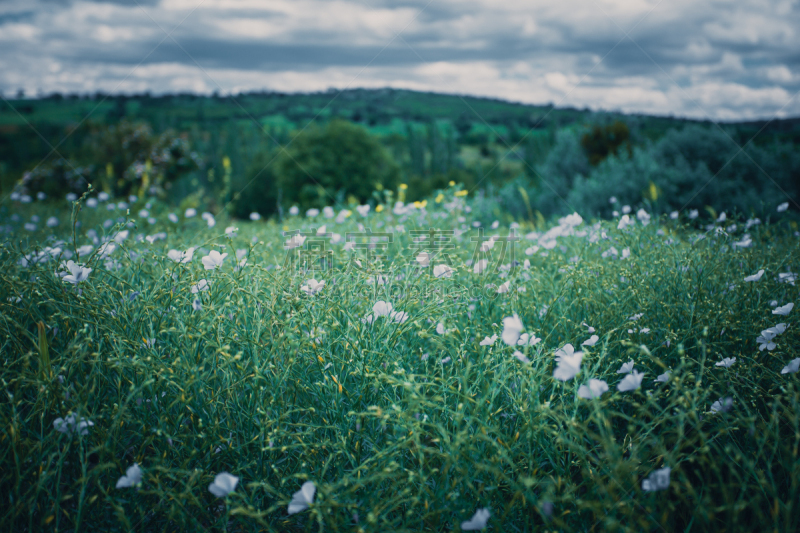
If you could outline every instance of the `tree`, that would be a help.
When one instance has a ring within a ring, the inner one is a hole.
[[[313,125],[298,134],[280,154],[276,162],[276,173],[284,204],[298,204],[304,207],[321,207],[353,197],[364,203],[376,188],[395,188],[399,178],[399,168],[377,139],[361,127],[340,119],[334,119],[323,127]]]
[[[632,155],[630,139],[630,130],[626,124],[618,120],[611,124],[606,126],[596,125],[588,132],[582,136],[581,143],[589,162],[592,166],[596,166],[610,155],[618,155],[619,148],[623,146],[627,147],[628,155]]]

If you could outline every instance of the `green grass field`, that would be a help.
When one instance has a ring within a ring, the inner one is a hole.
[[[238,231],[226,234],[229,220],[178,215],[172,223],[168,206],[141,201],[109,211],[107,201],[93,207],[62,202],[22,204],[6,201],[0,211],[4,242],[0,251],[0,425],[0,531],[453,531],[484,528],[488,531],[795,531],[800,520],[800,397],[797,313],[798,238],[782,212],[759,224],[743,220],[705,221],[702,229],[683,212],[677,220],[631,214],[632,225],[568,217],[547,227],[473,228],[470,201],[451,188],[436,200],[410,207],[380,206],[365,214],[336,210],[332,218],[295,216],[280,222],[237,222]]]

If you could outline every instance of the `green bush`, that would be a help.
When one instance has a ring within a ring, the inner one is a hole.
[[[260,153],[248,167],[243,176],[234,177],[232,185],[232,213],[234,217],[243,219],[248,218],[251,213],[256,212],[265,217],[275,214],[278,209],[279,193],[275,169],[275,161],[279,154],[279,148]]]
[[[312,125],[298,134],[280,154],[275,164],[278,185],[285,205],[298,204],[303,207],[321,207],[345,200],[352,197],[364,203],[376,188],[395,188],[399,181],[399,168],[377,139],[361,127],[342,120],[336,119],[323,126]]]
[[[135,123],[123,120],[113,126],[94,132],[87,141],[85,151],[87,159],[101,166],[102,170],[97,177],[103,189],[113,195],[120,196],[131,194],[140,194],[151,187],[169,188],[174,181],[199,166],[199,158],[195,153],[191,152],[187,137],[171,130],[155,135],[147,123]]]

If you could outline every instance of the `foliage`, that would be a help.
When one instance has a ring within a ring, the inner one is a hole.
[[[232,204],[232,213],[237,219],[247,219],[251,213],[255,212],[265,217],[272,216],[278,212],[281,199],[278,187],[278,181],[275,174],[275,162],[279,155],[278,149],[260,152],[239,180],[235,179],[233,185],[234,194]]]
[[[271,222],[240,222],[235,236],[194,217],[168,222],[166,204],[143,205],[158,222],[145,228],[103,224],[106,206],[84,207],[74,242],[68,210],[43,212],[38,205],[5,204],[0,223],[6,231],[0,258],[0,339],[2,343],[0,485],[6,511],[0,515],[0,530],[169,531],[451,531],[481,508],[489,508],[492,531],[684,531],[793,530],[800,519],[796,496],[800,487],[800,373],[780,373],[800,345],[795,313],[777,317],[772,311],[796,298],[795,280],[780,275],[800,268],[797,239],[782,220],[750,227],[751,247],[733,246],[743,231],[726,224],[705,233],[659,217],[618,231],[616,221],[581,224],[574,216],[545,234],[523,223],[515,257],[498,241],[486,256],[491,267],[475,274],[476,233],[461,232],[474,221],[472,205],[449,188],[442,202],[398,210],[389,205],[326,224],[330,234],[359,233],[359,224],[394,232],[387,247],[344,249],[344,242],[285,251],[282,228]],[[452,277],[434,277],[432,269],[417,267],[413,227],[447,229]],[[553,379],[556,349],[588,339],[591,325],[600,339],[584,349],[580,373],[568,382]],[[527,331],[543,338],[534,346],[481,345],[483,337],[503,334],[503,320],[516,313]],[[53,273],[76,247],[92,247],[78,259],[92,272],[76,286]],[[640,389],[620,393],[618,368],[630,360],[645,376]],[[316,494],[309,508],[288,516],[286,507],[306,481],[314,482]],[[234,491],[221,500],[207,488],[222,471],[241,478]],[[579,398],[578,389],[591,378],[608,380],[611,390],[595,401]],[[393,303],[407,318],[365,320],[379,300]],[[774,347],[760,351],[755,338],[778,322],[788,324]],[[57,215],[63,222],[54,229],[22,229],[32,215]],[[664,467],[672,468],[665,490],[646,492],[642,482]],[[315,235],[320,221],[290,216],[287,227]],[[114,488],[134,462],[141,468],[140,485]],[[202,256],[228,252],[220,270],[206,270]],[[312,276],[327,283],[313,296],[300,289]],[[70,430],[59,418],[87,424],[85,433]],[[611,247],[631,252],[623,260],[607,253]],[[730,369],[715,364],[727,356],[737,358]],[[756,282],[743,281],[760,268],[767,272]],[[305,271],[325,258],[331,269]],[[194,258],[182,262],[180,252],[194,246]],[[523,363],[511,353],[517,348],[532,362]],[[512,290],[498,295],[497,286],[508,281]],[[509,235],[507,226],[483,234]],[[203,279],[210,288],[192,293]]]
[[[44,162],[23,175],[22,179],[16,184],[15,191],[32,196],[40,192],[44,193],[49,197],[61,198],[68,193],[81,194],[86,191],[94,173],[94,165],[82,166],[74,160],[68,160],[61,158],[57,158],[49,162]]]
[[[120,122],[97,131],[87,139],[87,158],[107,166],[100,178],[103,190],[115,195],[142,194],[151,187],[159,189],[170,188],[177,179],[199,166],[199,157],[191,151],[186,136],[177,135],[174,131],[168,130],[158,135],[154,134],[151,127],[146,123],[121,120]]]
[[[361,127],[342,120],[334,120],[323,126],[313,125],[297,134],[280,154],[276,164],[278,183],[286,205],[299,204],[306,207],[322,207],[334,201],[340,203],[352,196],[361,203],[370,198],[374,190],[383,188],[394,189],[399,181],[399,168],[376,139]]]
[[[618,155],[620,152],[620,148],[625,148],[629,154],[631,153],[630,132],[628,126],[623,122],[618,120],[605,126],[595,125],[581,137],[581,144],[587,156],[589,162],[592,166],[596,166],[610,155]]]

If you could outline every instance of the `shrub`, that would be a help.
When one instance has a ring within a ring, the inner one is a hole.
[[[594,166],[599,164],[608,157],[612,155],[618,155],[620,152],[620,148],[624,147],[631,156],[632,150],[630,139],[630,131],[627,125],[618,120],[611,124],[604,126],[596,125],[588,132],[581,137],[581,144],[587,156],[589,163]]]
[[[93,166],[82,166],[72,159],[58,158],[49,162],[43,163],[25,173],[14,189],[23,194],[34,195],[41,192],[52,198],[59,198],[69,193],[81,194],[86,191],[94,170]]]
[[[377,140],[361,127],[336,118],[323,127],[312,125],[298,134],[280,154],[275,165],[284,204],[298,204],[304,207],[322,207],[352,196],[361,202],[365,202],[376,188],[394,188],[399,180],[399,168]]]
[[[123,119],[121,122],[92,134],[86,144],[86,158],[97,164],[106,165],[105,169],[98,176],[103,188],[114,195],[121,196],[140,192],[153,186],[168,189],[174,181],[199,166],[199,157],[191,150],[186,136],[178,134],[172,130],[168,130],[156,136],[147,123],[133,123]]]
[[[260,153],[248,167],[243,176],[235,177],[232,184],[232,214],[237,218],[248,218],[250,213],[257,212],[266,218],[274,214],[278,211],[279,191],[275,171],[275,161],[279,154],[278,148]]]

